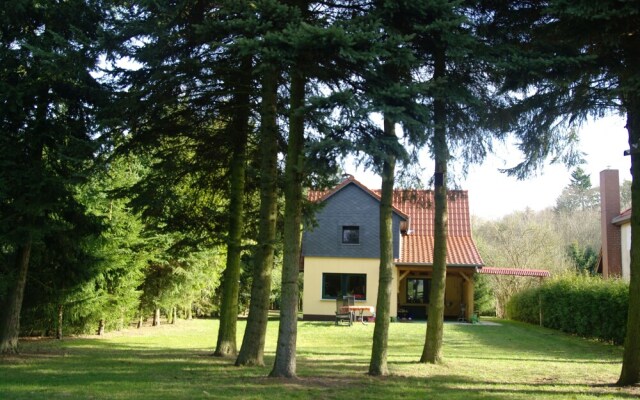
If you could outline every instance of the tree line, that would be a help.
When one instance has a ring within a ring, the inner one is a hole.
[[[524,178],[550,157],[570,165],[580,160],[572,145],[578,139],[570,128],[588,117],[616,111],[627,114],[633,177],[638,176],[638,95],[638,1],[576,2],[557,0],[546,2],[337,0],[333,1],[290,0],[218,1],[74,0],[61,3],[20,0],[1,11],[0,45],[1,147],[0,199],[3,313],[0,346],[2,353],[16,351],[22,313],[62,316],[71,304],[91,304],[76,318],[99,318],[100,311],[118,309],[102,319],[127,321],[135,307],[156,310],[163,303],[188,309],[194,298],[209,298],[218,280],[220,325],[215,355],[236,357],[236,365],[264,365],[263,352],[274,260],[280,250],[282,259],[279,332],[272,376],[294,377],[295,371],[301,225],[311,210],[304,197],[305,188],[322,188],[334,183],[341,162],[348,154],[382,177],[381,206],[381,255],[376,319],[369,374],[385,376],[393,262],[391,247],[391,198],[397,175],[412,178],[420,169],[418,154],[425,149],[434,161],[434,174],[428,179],[435,189],[435,240],[433,284],[422,362],[441,362],[447,219],[448,165],[481,162],[495,142],[515,137],[523,161],[505,172]],[[619,383],[638,382],[640,367],[640,277],[637,272],[640,256],[632,250],[631,299],[624,365]],[[251,258],[251,297],[247,326],[240,350],[235,344],[243,259]],[[632,227],[639,225],[640,211],[633,213]],[[31,306],[32,292],[42,297]],[[632,197],[640,193],[634,179]]]
[[[473,222],[475,240],[487,266],[493,266],[511,268],[548,270],[555,276],[565,274],[595,276],[597,272],[601,243],[601,221],[599,188],[593,186],[589,177],[580,166],[571,173],[570,182],[561,192],[554,206],[538,211],[528,209],[514,212],[496,220],[489,221],[476,218]],[[512,296],[539,283],[539,278],[525,278],[514,276],[495,276],[478,275],[481,312],[505,318],[505,307]],[[631,192],[630,181],[624,181],[621,186],[621,210],[629,209]]]

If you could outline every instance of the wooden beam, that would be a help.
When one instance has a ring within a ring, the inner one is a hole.
[[[465,274],[463,272],[459,272],[459,274],[463,277],[465,281],[469,283],[470,282],[472,283],[471,279]]]
[[[398,278],[398,291],[400,288],[400,283],[404,278],[410,274],[410,270],[405,270],[407,271],[403,271]]]

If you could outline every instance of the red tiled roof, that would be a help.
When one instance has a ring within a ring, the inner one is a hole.
[[[525,276],[536,277],[549,277],[551,276],[550,272],[545,270],[527,269],[504,268],[488,267],[482,267],[479,271],[480,274],[499,275]]]
[[[395,261],[399,264],[433,264],[433,241],[434,239],[432,235],[403,235],[401,258]],[[481,266],[483,262],[473,240],[470,236],[447,236],[447,252],[446,261],[447,265],[468,265]]]
[[[434,192],[430,190],[394,190],[393,206],[400,210],[411,218],[409,228],[410,234],[419,236],[426,235],[430,236],[433,235],[433,226],[435,210],[434,205]],[[467,191],[454,191],[448,191],[447,205],[448,221],[448,236],[471,236],[471,228],[468,203],[468,196]],[[380,194],[380,190],[373,191],[379,198]]]
[[[430,190],[395,190],[392,204],[395,211],[409,221],[407,234],[402,236],[402,245],[400,257],[396,262],[400,264],[433,264],[433,225],[435,209],[434,204],[434,193]],[[448,214],[447,265],[468,265],[481,266],[483,262],[476,247],[471,235],[471,227],[467,191],[448,191]],[[380,201],[380,190],[371,190],[350,176],[330,191],[312,191],[307,195],[310,201],[324,201],[350,183],[355,184]]]

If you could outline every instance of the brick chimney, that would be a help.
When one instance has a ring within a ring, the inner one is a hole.
[[[602,170],[600,174],[601,217],[602,262],[602,272],[603,278],[622,276],[621,247],[621,234],[620,227],[613,224],[611,220],[620,214],[620,187],[618,170]]]

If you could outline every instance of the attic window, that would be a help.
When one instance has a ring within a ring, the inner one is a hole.
[[[359,226],[343,226],[342,229],[342,243],[345,244],[359,244]]]

